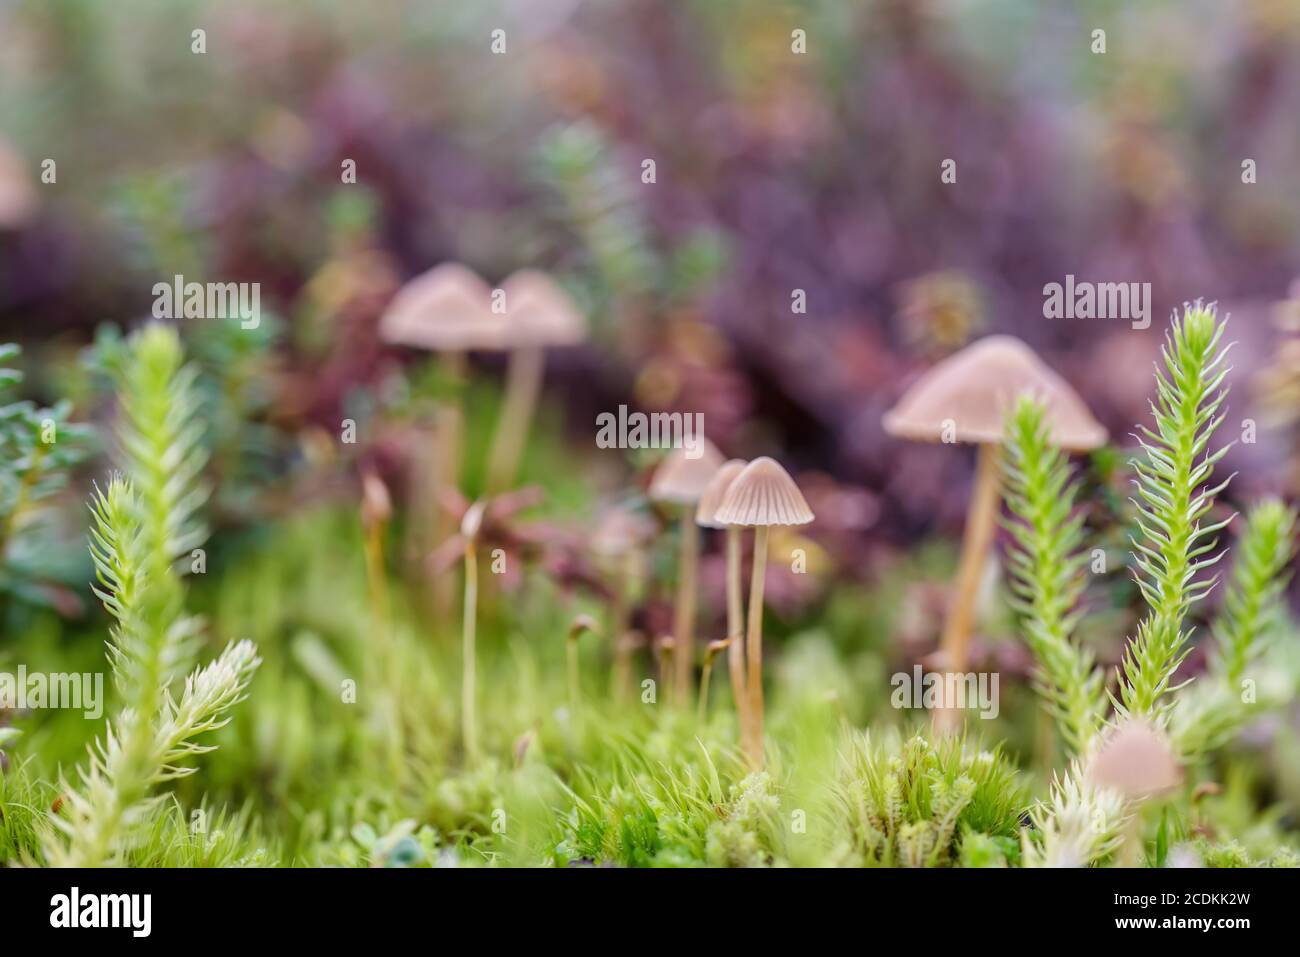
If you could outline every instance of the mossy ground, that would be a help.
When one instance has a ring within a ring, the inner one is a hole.
[[[574,615],[603,612],[596,598],[563,591],[540,574],[528,574],[510,596],[486,587],[481,611],[479,675],[482,757],[471,765],[461,749],[459,725],[459,648],[455,621],[440,630],[410,604],[402,581],[388,581],[394,608],[393,642],[380,642],[367,592],[355,515],[330,508],[296,518],[214,556],[207,575],[191,579],[192,606],[206,614],[210,636],[256,638],[264,664],[232,724],[212,737],[219,749],[198,759],[199,773],[180,781],[143,830],[131,864],[192,866],[275,865],[639,866],[1016,865],[1025,809],[1046,788],[1050,767],[1033,753],[1041,722],[1028,688],[1009,687],[997,721],[971,720],[966,739],[931,745],[924,714],[894,711],[882,691],[888,661],[888,589],[834,594],[813,623],[773,622],[767,770],[750,775],[739,751],[727,681],[715,681],[707,721],[641,691],[622,704],[611,699],[607,645],[594,635],[582,639],[582,702],[570,709],[564,679],[564,636]],[[1151,847],[1187,844],[1213,864],[1287,862],[1284,808],[1259,813],[1289,783],[1274,776],[1269,754],[1247,752],[1203,773],[1207,781],[1228,769],[1222,790],[1150,817]],[[98,725],[66,712],[46,711],[24,718],[0,784],[0,860],[40,864],[39,829],[60,795],[52,782],[78,761]],[[95,668],[92,633],[54,641],[55,623],[37,616],[9,652],[57,668]],[[393,700],[401,721],[399,752],[390,718]],[[654,678],[652,662],[642,657],[637,677]],[[1284,734],[1277,747],[1297,748]]]

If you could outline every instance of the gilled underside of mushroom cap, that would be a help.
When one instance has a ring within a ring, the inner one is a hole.
[[[747,465],[746,461],[738,459],[733,459],[727,461],[717,470],[698,501],[695,520],[698,525],[709,528],[722,528],[726,526],[716,521],[716,513],[723,500],[728,489],[733,481]]]
[[[814,516],[799,488],[786,470],[770,457],[761,457],[748,464],[731,483],[723,500],[714,517],[721,525],[755,526],[802,525],[811,522]]]
[[[952,440],[969,443],[994,443],[1002,441],[1006,414],[1021,394],[1032,394],[1045,404],[1054,443],[1069,450],[1088,450],[1104,444],[1108,434],[1065,380],[1048,368],[1026,344],[1012,336],[997,335],[984,338],[936,365],[912,385],[883,419],[884,428],[892,435],[918,441]]]
[[[653,475],[648,492],[650,499],[657,502],[681,505],[696,505],[709,482],[721,466],[724,460],[714,445],[702,436],[698,457],[690,458],[685,447],[673,449],[660,464]]]
[[[380,335],[387,342],[438,351],[498,350],[504,348],[506,325],[503,317],[492,313],[490,306],[491,291],[485,281],[467,267],[456,263],[445,263],[409,281],[397,294],[380,321]]]

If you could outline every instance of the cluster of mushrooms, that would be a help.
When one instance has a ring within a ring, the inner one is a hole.
[[[775,460],[763,456],[748,463],[737,459],[725,461],[706,439],[699,456],[691,459],[683,449],[676,449],[663,460],[652,478],[649,490],[651,500],[680,511],[681,530],[677,593],[671,647],[673,701],[683,703],[690,697],[696,660],[695,632],[698,560],[701,528],[724,530],[726,537],[727,636],[708,645],[700,692],[701,712],[706,703],[713,656],[725,649],[744,753],[755,770],[764,766],[763,736],[762,631],[768,536],[770,527],[805,525],[814,517],[792,476]],[[747,621],[742,624],[742,536],[744,528],[754,529],[752,566]]]
[[[792,476],[773,459],[727,460],[705,439],[701,450],[670,450],[651,477],[648,497],[680,523],[673,630],[654,639],[665,696],[677,706],[688,706],[700,668],[699,708],[703,715],[714,658],[724,652],[743,750],[753,768],[763,767],[762,625],[769,528],[810,523],[814,517]],[[993,550],[1000,495],[1000,460],[1006,411],[1021,394],[1032,393],[1044,404],[1054,443],[1069,451],[1092,450],[1107,441],[1107,434],[1071,387],[1018,338],[996,335],[981,339],[920,375],[883,419],[888,434],[915,441],[976,444],[977,463],[955,586],[935,662],[942,670],[961,672],[967,667],[979,596]],[[588,332],[581,310],[549,275],[529,268],[513,274],[496,290],[466,266],[450,263],[435,268],[405,285],[380,321],[384,341],[434,352],[455,381],[464,377],[467,352],[490,351],[508,353],[505,395],[487,463],[486,496],[498,495],[513,486],[542,384],[545,349],[582,343]],[[615,509],[594,531],[588,544],[613,579],[608,625],[613,647],[613,689],[620,698],[630,693],[635,634],[630,628],[632,591],[644,571],[644,553],[655,524],[637,513]],[[726,635],[706,644],[702,657],[696,645],[701,528],[721,531],[726,543]],[[431,445],[416,471],[424,476],[423,498],[434,499],[439,489],[459,487],[463,437],[462,412],[454,400],[440,407]],[[467,751],[475,750],[472,603],[477,600],[477,577],[466,554],[464,733]],[[754,529],[747,613],[743,588],[744,531]],[[471,546],[482,506],[471,509],[460,531]],[[436,507],[429,537],[435,545],[455,532],[438,524]],[[934,715],[937,729],[950,730],[957,716],[942,712]],[[574,636],[596,628],[574,628]]]
[[[756,768],[763,764],[762,623],[768,527],[809,523],[814,518],[795,481],[771,458],[726,461],[706,439],[701,454],[692,457],[681,447],[668,454],[651,480],[650,499],[680,513],[682,531],[674,631],[656,641],[663,662],[672,664],[661,676],[671,701],[684,705],[691,697],[696,660],[694,643],[701,527],[727,530],[728,634],[708,647],[701,686],[701,708],[707,700],[707,684],[714,654],[726,649],[745,753]],[[450,378],[463,379],[466,353],[476,351],[508,352],[505,396],[487,464],[486,494],[492,496],[512,487],[541,389],[545,348],[576,345],[586,338],[586,324],[579,309],[555,281],[539,270],[516,271],[495,291],[467,266],[448,262],[404,285],[380,321],[380,334],[387,343],[436,352]],[[485,513],[482,501],[465,512],[459,531],[465,543],[465,593],[462,638],[463,669],[462,734],[467,755],[477,753],[475,666],[475,642],[478,577],[474,545]],[[463,440],[462,410],[450,400],[439,411],[433,446],[423,459],[430,492],[459,485]],[[632,681],[626,579],[637,572],[631,566],[617,574],[611,613],[615,647],[614,680],[616,692],[625,695]],[[649,536],[645,520],[624,512],[597,531],[591,546],[606,559],[635,556],[633,546]],[[743,624],[741,529],[755,528],[748,625]],[[433,544],[442,541],[451,531],[442,525],[429,530]],[[578,635],[596,628],[593,623],[571,631],[571,650]],[[570,674],[570,697],[577,698],[576,679]]]

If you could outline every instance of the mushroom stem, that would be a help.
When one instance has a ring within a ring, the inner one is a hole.
[[[761,525],[755,528],[752,574],[749,600],[747,634],[747,656],[748,660],[750,733],[746,746],[751,766],[755,770],[761,770],[764,765],[763,735],[764,703],[762,680],[762,630],[764,603],[765,574],[768,544],[768,527]]]
[[[527,346],[512,351],[508,363],[502,410],[490,453],[487,476],[487,493],[491,494],[505,490],[513,484],[543,381],[544,350],[537,346]]]
[[[744,613],[742,589],[742,533],[740,527],[733,526],[726,529],[727,637],[732,639],[727,651],[731,686],[737,714],[738,725],[742,742],[747,738],[749,721],[748,695],[746,688],[744,642],[742,636],[744,625]]]
[[[364,552],[373,626],[385,665],[387,692],[385,705],[390,733],[388,737],[388,755],[391,772],[399,782],[405,774],[402,757],[404,750],[400,709],[398,703],[400,699],[400,669],[393,644],[387,587],[384,576],[382,541],[386,522],[381,519],[365,523],[364,535],[365,541]]]
[[[453,533],[453,527],[440,505],[441,489],[457,486],[461,425],[458,399],[438,409],[433,436],[431,493],[426,506],[432,509],[430,528],[431,541],[428,550],[438,547]],[[452,575],[435,575],[429,587],[435,629],[443,635],[448,629],[453,616],[454,588]]]
[[[580,671],[580,663],[578,643],[583,633],[589,632],[599,635],[600,629],[596,621],[587,615],[581,615],[573,621],[567,636],[566,648],[568,691],[571,718],[576,718],[581,702]]]
[[[689,704],[691,673],[694,662],[694,627],[697,604],[697,574],[699,543],[699,529],[692,514],[683,513],[678,567],[679,577],[674,623],[674,665],[675,675],[674,696],[677,703],[684,707]]]
[[[697,724],[703,725],[707,717],[708,707],[708,698],[714,659],[719,652],[734,641],[730,636],[726,639],[709,643],[704,657],[699,698],[697,705]]]
[[[697,711],[696,720],[698,725],[703,725],[707,716],[707,702],[712,670],[712,658],[706,656],[702,670],[699,698],[697,702]]]
[[[610,609],[610,622],[608,632],[613,645],[613,689],[616,700],[622,701],[627,699],[630,688],[632,647],[628,639],[629,609],[632,573],[636,559],[634,552],[624,557],[625,567],[616,577]]]
[[[1135,802],[1135,806],[1130,808],[1131,813],[1121,832],[1120,845],[1116,855],[1116,866],[1124,868],[1136,868],[1141,866],[1141,862],[1143,847],[1141,814],[1142,806]]]
[[[432,508],[428,526],[432,541],[428,545],[426,552],[441,545],[452,533],[452,526],[439,504],[442,488],[459,488],[463,435],[462,391],[466,376],[466,354],[462,351],[448,350],[441,355],[442,372],[451,385],[451,394],[436,411],[432,440],[432,493],[421,507]],[[453,586],[450,576],[438,575],[432,580],[430,595],[432,615],[436,630],[440,632],[449,625],[453,606]]]
[[[567,643],[566,652],[568,694],[570,714],[570,718],[576,718],[580,704],[580,664],[577,641],[571,638]]]
[[[670,636],[662,636],[655,644],[654,650],[658,661],[660,680],[671,700],[672,682],[670,674],[672,666],[674,650],[674,639]]]
[[[475,690],[476,674],[475,644],[478,589],[478,578],[476,546],[472,536],[466,542],[464,554],[464,595],[462,641],[463,668],[462,677],[462,733],[467,762],[473,765],[477,758],[477,733],[475,707],[476,695]]]
[[[964,534],[955,595],[946,620],[941,642],[944,666],[949,672],[962,673],[966,668],[975,607],[983,571],[992,545],[1000,499],[1000,445],[982,442],[978,447],[975,479]],[[957,722],[957,713],[948,707],[935,711],[935,728],[950,732]]]

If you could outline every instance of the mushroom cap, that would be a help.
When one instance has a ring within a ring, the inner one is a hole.
[[[727,526],[716,521],[715,514],[732,482],[748,464],[743,459],[733,459],[725,462],[713,475],[700,498],[697,507],[695,520],[698,525],[708,528],[723,528]]]
[[[1067,450],[1081,451],[1096,448],[1107,441],[1107,430],[1096,420],[1077,393],[1023,342],[1013,336],[997,335],[983,338],[934,366],[912,385],[883,418],[884,429],[892,435],[919,441],[941,441],[946,420],[955,424],[955,440],[970,443],[997,443],[1003,440],[1006,413],[1020,395],[1029,392],[1045,403],[1053,443]]]
[[[487,502],[482,500],[472,503],[461,518],[460,533],[463,538],[471,542],[476,540],[482,528]]]
[[[412,279],[399,290],[380,320],[380,334],[385,342],[438,351],[498,350],[503,348],[505,324],[502,317],[493,314],[490,307],[491,291],[486,282],[468,267],[457,263],[444,263]]]
[[[536,269],[523,269],[514,273],[505,280],[502,287],[505,293],[507,316],[505,335],[507,344],[545,347],[577,345],[587,339],[587,325],[585,317],[568,293],[546,273]]]
[[[367,468],[362,474],[361,482],[362,486],[361,513],[363,521],[369,529],[390,519],[393,512],[392,501],[387,486],[377,473]]]
[[[591,551],[604,556],[616,556],[625,554],[650,540],[654,533],[656,525],[654,521],[642,513],[626,508],[611,508],[602,515],[590,540]]]
[[[648,492],[650,499],[657,502],[685,505],[696,505],[712,477],[725,461],[714,445],[701,435],[698,457],[690,458],[686,446],[674,448],[658,466],[652,477]]]
[[[813,521],[814,515],[793,479],[781,465],[769,457],[760,457],[749,463],[733,480],[714,516],[714,520],[725,525],[754,526],[803,525]]]
[[[1168,737],[1143,719],[1130,719],[1111,730],[1100,742],[1087,765],[1086,776],[1093,784],[1114,789],[1129,799],[1141,800],[1174,790],[1182,784],[1183,773]]]
[[[36,194],[28,176],[25,161],[4,140],[0,138],[0,229],[22,226],[31,219],[37,204]]]

